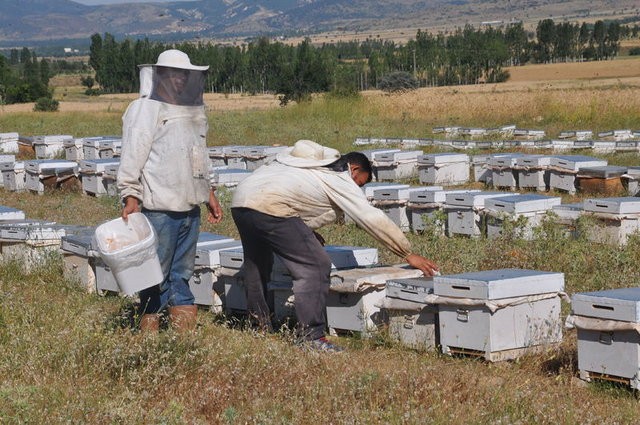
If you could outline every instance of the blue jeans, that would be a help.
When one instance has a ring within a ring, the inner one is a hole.
[[[164,280],[160,284],[141,291],[140,296],[141,306],[143,313],[157,313],[169,306],[194,305],[194,298],[188,283],[194,271],[197,240],[199,235],[200,219],[200,206],[186,212],[154,211],[143,209],[143,213],[149,220],[154,228],[158,242],[157,250],[164,276]]]

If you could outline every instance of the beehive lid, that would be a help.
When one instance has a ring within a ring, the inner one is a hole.
[[[54,159],[50,160],[33,160],[25,161],[25,170],[32,173],[53,172],[57,172],[65,170],[72,170],[77,169],[78,164],[74,161],[62,160],[57,160]]]
[[[243,261],[244,256],[242,246],[226,250],[220,252],[220,266],[228,268],[239,268]]]
[[[524,296],[564,291],[564,273],[521,269],[499,269],[434,277],[434,293],[438,295],[461,298],[484,299],[498,299]]]
[[[409,187],[405,188],[382,188],[375,191],[374,192],[373,200],[387,200],[408,201],[412,193],[417,192],[421,193],[430,189],[423,187]],[[434,188],[430,190],[438,190],[434,186]]]
[[[419,150],[414,150],[410,151],[398,150],[400,151],[393,152],[379,153],[374,156],[374,160],[378,162],[402,162],[417,161],[418,156],[423,154],[423,152]]]
[[[370,149],[359,151],[362,153],[371,161],[375,159],[376,155],[386,153],[398,152],[402,149],[396,148],[380,148],[378,149]]]
[[[384,190],[404,188],[408,188],[411,187],[407,184],[399,184],[379,182],[370,182],[361,187],[365,195],[369,199],[373,199],[376,191],[380,190]]]
[[[234,251],[239,249],[242,253],[242,245],[241,241],[230,239],[232,240],[221,240],[197,245],[196,251],[195,264],[202,266],[215,267],[222,266],[222,253],[228,250],[232,250]],[[226,267],[230,267],[228,264]]]
[[[81,172],[101,172],[105,170],[107,166],[114,165],[119,165],[119,158],[101,158],[103,159],[80,160],[79,164],[79,168]]]
[[[1,162],[0,165],[0,170],[3,171],[17,171],[24,170],[24,162],[22,161],[18,161],[16,162]]]
[[[24,211],[15,208],[4,206],[0,206],[0,223],[7,220],[25,220],[25,215]]]
[[[418,277],[420,278],[391,279],[386,281],[387,293],[388,296],[393,296],[404,299],[401,293],[406,293],[408,297],[420,294],[432,294],[434,286],[433,277]],[[388,291],[391,290],[391,293]]]
[[[572,296],[572,308],[573,314],[583,316],[614,320],[633,322],[640,322],[640,287],[635,287],[631,288],[624,288],[582,293],[577,293]]]
[[[210,243],[218,243],[222,241],[230,241],[234,240],[234,238],[227,236],[216,234],[209,232],[200,232],[198,238],[197,244],[202,245]]]
[[[640,213],[640,198],[636,197],[618,197],[616,198],[608,198],[586,199],[583,204],[583,207],[585,211],[615,214],[636,214]]]
[[[417,161],[419,165],[425,165],[430,166],[464,162],[462,163],[469,163],[470,159],[467,154],[457,153],[436,153],[432,154],[418,155]]]
[[[87,227],[82,231],[77,231],[74,233],[67,234],[61,237],[61,249],[84,257],[88,256],[93,252],[97,250],[94,239],[95,227]]]
[[[446,204],[452,206],[479,207],[484,207],[486,199],[498,197],[511,196],[515,194],[510,192],[509,193],[503,192],[481,191],[479,192],[474,192],[454,193],[446,195]]]
[[[542,167],[549,166],[551,162],[551,156],[543,155],[525,155],[516,159],[516,165],[522,167]]]
[[[562,169],[566,169],[572,171],[578,171],[578,169],[582,167],[597,166],[602,166],[607,165],[607,161],[592,157],[588,156],[576,155],[561,155],[557,156],[553,156],[551,160],[551,166],[557,167]]]
[[[525,154],[517,153],[509,153],[509,154],[497,156],[498,155],[491,156],[489,160],[489,165],[499,167],[512,167],[515,165],[518,158],[523,156]]]
[[[477,193],[481,191],[477,189],[472,189],[466,190],[462,189],[458,190],[446,190],[438,189],[434,190],[429,187],[426,187],[427,190],[411,192],[409,200],[414,203],[442,203],[446,202],[446,196],[450,194],[461,194],[469,192],[473,192]]]
[[[485,201],[485,208],[490,210],[503,211],[509,213],[521,213],[543,211],[549,210],[555,205],[561,205],[561,197],[553,197],[536,194],[524,194],[522,195],[516,195],[494,198],[490,198]]]
[[[578,176],[581,177],[606,178],[610,178],[619,177],[626,173],[628,169],[627,167],[618,166],[610,165],[604,166],[598,166],[580,167],[578,171]]]
[[[552,206],[552,211],[557,214],[559,218],[570,219],[577,219],[583,211],[583,203],[574,203],[570,204],[561,204]]]
[[[378,252],[377,248],[349,246],[327,245],[324,247],[331,260],[332,264],[332,268],[341,269],[359,267],[366,267],[376,265],[378,262]]]

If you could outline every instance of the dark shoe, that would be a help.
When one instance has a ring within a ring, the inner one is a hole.
[[[317,339],[305,342],[305,346],[312,351],[332,353],[336,353],[343,352],[344,348],[332,343],[324,337],[322,337]]]

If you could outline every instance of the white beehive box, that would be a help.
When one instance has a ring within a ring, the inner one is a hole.
[[[288,148],[285,146],[249,146],[244,149],[243,154],[246,165],[246,169],[252,171],[274,158],[279,153]]]
[[[490,157],[488,166],[492,171],[491,183],[495,187],[500,188],[502,187],[512,189],[516,189],[518,186],[518,173],[515,168],[517,159],[524,155],[517,153],[509,153],[511,154]]]
[[[446,201],[445,210],[447,213],[448,233],[450,236],[455,234],[477,237],[482,235],[482,231],[484,227],[483,217],[481,213],[484,208],[485,202],[488,198],[511,196],[513,193],[499,192],[491,192],[483,191],[481,192],[470,192],[450,194],[446,195]]]
[[[9,132],[7,133],[0,133],[0,153],[19,153],[19,134],[16,132]]]
[[[464,184],[469,181],[470,171],[470,159],[467,154],[449,153],[438,153],[432,154],[420,155],[417,159],[419,176],[419,182],[427,184],[436,184],[453,185]]]
[[[16,162],[10,162],[0,163],[0,168],[3,178],[2,178],[4,189],[8,191],[19,192],[26,190],[26,174],[24,170],[24,161],[18,161]]]
[[[0,222],[11,220],[25,220],[25,215],[24,211],[15,208],[4,206],[0,206]]]
[[[76,178],[78,171],[78,164],[73,161],[50,159],[52,160],[35,160],[25,161],[24,167],[25,171],[25,189],[41,194],[45,191],[45,180],[50,183],[52,187],[57,187],[58,184],[69,178]]]
[[[358,268],[363,267],[371,267],[378,264],[378,251],[376,248],[352,246],[330,245],[325,245],[324,248],[330,259],[332,270],[341,270]],[[274,255],[273,269],[271,279],[280,282],[288,282],[292,281],[292,277],[283,261],[278,255]]]
[[[92,227],[86,227],[81,231],[67,234],[61,237],[60,246],[62,253],[64,266],[63,271],[64,275],[67,279],[76,281],[90,293],[96,292],[95,258],[97,255],[96,247],[94,246],[93,235],[96,229]]]
[[[499,237],[503,232],[504,227],[506,220],[514,223],[513,235],[530,241],[534,235],[534,229],[542,224],[547,212],[557,205],[561,205],[561,198],[534,194],[526,194],[524,195],[517,195],[488,199],[485,203],[485,211],[488,237]],[[516,226],[515,223],[519,223],[523,219],[527,221],[521,225]]]
[[[385,296],[385,288],[379,289],[372,288],[365,291],[359,292],[338,292],[330,290],[327,296],[326,315],[327,313],[327,323],[331,332],[349,331],[360,332],[366,337],[376,330],[385,320],[378,306],[380,302]]]
[[[367,199],[367,200],[371,201],[374,199],[376,191],[382,190],[401,189],[411,187],[407,184],[393,183],[375,182],[371,182],[367,183],[361,188]]]
[[[29,271],[33,268],[41,264],[53,254],[58,253],[60,246],[61,237],[65,235],[67,226],[63,226],[48,222],[28,220],[22,221],[12,221],[0,222],[0,240],[2,259],[19,261],[24,270]]]
[[[221,272],[218,278],[224,287],[224,298],[223,303],[225,313],[232,316],[245,316],[247,312],[247,299],[245,289],[237,269],[228,269]]]
[[[398,148],[381,148],[379,149],[373,149],[361,150],[360,152],[366,156],[369,160],[369,161],[373,161],[374,160],[376,155],[379,154],[383,154],[390,153],[399,152],[402,150]]]
[[[0,164],[11,163],[15,163],[15,155],[1,154],[0,155]],[[2,172],[0,172],[0,186],[4,187],[4,182]]]
[[[640,389],[640,334],[636,327],[640,321],[640,288],[634,287],[573,294],[572,299],[572,313],[577,319],[584,318],[600,319],[595,321],[588,320],[577,326],[577,339],[578,367],[581,379],[590,381],[593,377],[618,382],[623,381],[635,389]]]
[[[640,231],[640,198],[634,197],[622,197],[620,198],[606,198],[586,199],[583,203],[583,207],[585,214],[589,214],[597,220],[596,226],[587,229],[587,236],[589,240],[596,242],[622,245],[626,244],[629,236]]]
[[[32,145],[35,151],[35,155],[37,159],[50,159],[56,157],[64,151],[64,142],[68,140],[73,140],[72,135],[48,135],[44,136],[35,136],[33,139]]]
[[[640,198],[636,197],[619,197],[617,198],[593,198],[584,200],[584,204],[583,207],[585,211],[606,213],[613,214],[640,214]]]
[[[214,313],[221,313],[223,308],[221,296],[219,295],[224,293],[224,286],[218,281],[218,277],[213,270],[207,267],[196,267],[188,283],[191,291],[194,297],[194,304],[211,307],[211,308]]]
[[[242,265],[244,257],[243,250],[241,246],[226,250],[220,251],[219,256],[220,265],[225,268],[230,269],[240,269]]]
[[[409,202],[407,205],[407,214],[410,220],[411,228],[414,232],[420,232],[426,230],[428,220],[432,222],[439,229],[438,233],[444,235],[447,231],[447,222],[446,218],[442,219],[436,212],[442,211],[446,201],[446,194],[458,194],[468,192],[480,192],[480,190],[424,190],[424,191],[411,192]],[[446,217],[446,214],[441,214]]]
[[[83,144],[83,138],[73,138],[75,139],[65,140],[63,144],[64,147],[65,157],[66,160],[74,161],[78,161],[84,159]]]
[[[119,166],[119,161],[118,163],[110,164],[105,166],[102,176],[104,185],[109,196],[118,196],[117,181],[117,177]]]
[[[96,289],[98,293],[113,292],[120,293],[120,287],[117,282],[113,273],[109,267],[105,264],[99,256],[98,256],[93,259],[94,265],[95,277]]]
[[[384,302],[389,322],[389,333],[391,338],[412,349],[427,350],[435,348],[439,343],[438,336],[438,307],[425,302],[426,296],[433,293],[433,280],[429,277],[422,278],[394,279],[386,281],[386,298]]]
[[[518,176],[518,186],[521,188],[530,188],[540,191],[544,191],[548,189],[550,184],[550,173],[549,168],[551,161],[551,156],[543,155],[525,155],[517,158],[514,168],[517,170]]]
[[[598,133],[598,137],[601,139],[619,141],[627,140],[633,138],[633,132],[628,129],[620,129],[616,130],[604,131]]]
[[[98,154],[99,158],[103,158],[107,159],[120,157],[121,152],[122,148],[122,140],[119,138],[113,138],[105,137],[99,141],[98,146]]]
[[[88,160],[93,159],[100,159],[100,141],[110,138],[107,136],[94,136],[92,137],[88,137],[82,138],[82,142],[83,158]]]
[[[251,171],[245,169],[233,168],[225,168],[223,169],[214,169],[211,174],[211,183],[216,186],[224,186],[230,188],[234,187],[243,180],[251,174]]]
[[[196,250],[195,264],[198,266],[213,268],[221,267],[221,252],[228,250],[234,250],[242,247],[242,242],[231,239],[221,239],[216,241],[202,242],[198,242]]]
[[[222,146],[212,146],[207,148],[207,152],[209,157],[211,161],[211,165],[214,167],[220,167],[226,165],[225,160],[225,156],[223,151],[224,147]]]
[[[627,172],[621,177],[626,184],[627,192],[628,196],[638,196],[640,193],[640,167],[636,166],[631,166],[633,167],[628,167]]]
[[[241,145],[236,145],[232,146],[223,146],[222,150],[225,160],[225,164],[231,169],[237,169],[246,170],[247,168],[246,162],[244,156],[244,150],[248,147]]]
[[[419,150],[403,151],[383,153],[378,153],[373,156],[372,164],[374,171],[377,180],[384,181],[416,177],[418,173],[417,170],[417,157],[424,153]]]
[[[79,165],[79,171],[83,193],[96,196],[100,196],[108,194],[107,187],[103,180],[104,173],[107,166],[119,166],[119,158],[100,158],[102,159],[86,160],[80,160]]]
[[[383,211],[403,232],[408,232],[410,229],[410,220],[407,214],[407,205],[411,193],[416,192],[421,192],[425,190],[425,188],[419,187],[410,187],[408,188],[380,189],[375,191],[372,204]]]
[[[480,356],[491,361],[512,359],[529,352],[534,352],[547,346],[562,341],[562,330],[560,318],[560,294],[564,289],[564,277],[562,273],[517,269],[501,269],[434,277],[434,294],[438,296],[440,340],[443,352],[447,354],[463,353]],[[495,305],[499,307],[493,311],[488,306]]]

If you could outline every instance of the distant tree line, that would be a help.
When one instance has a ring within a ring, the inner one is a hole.
[[[296,46],[261,38],[240,46],[215,45],[208,43],[167,45],[146,39],[133,41],[128,39],[119,42],[110,34],[94,34],[91,39],[90,64],[95,71],[95,80],[103,91],[108,93],[137,91],[139,86],[137,64],[154,63],[158,54],[166,48],[175,47],[187,52],[195,63],[211,65],[207,80],[207,91],[220,92],[279,93],[285,103],[289,100],[300,100],[314,92],[354,93],[360,90],[378,88],[384,76],[393,73],[403,72],[411,74],[420,87],[501,82],[509,78],[503,67],[533,63],[598,60],[610,59],[618,54],[621,37],[638,36],[638,27],[621,26],[618,22],[599,21],[594,24],[555,23],[551,18],[539,22],[535,34],[526,31],[521,23],[514,23],[498,28],[475,28],[469,25],[450,33],[432,34],[419,30],[415,38],[403,45],[388,41],[369,38],[363,41],[340,42],[315,46],[307,39]]]

